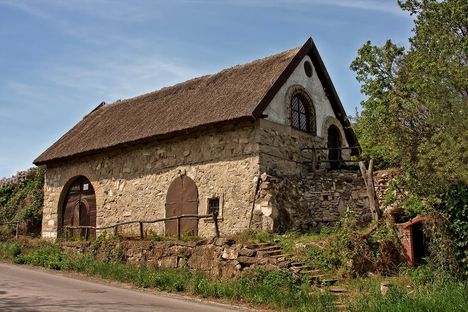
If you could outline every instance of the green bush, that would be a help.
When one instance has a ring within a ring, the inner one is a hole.
[[[458,183],[450,188],[445,195],[443,203],[441,206],[441,210],[447,214],[450,222],[448,226],[451,235],[454,241],[455,251],[455,255],[462,268],[464,276],[468,278],[468,185],[463,183]]]
[[[67,269],[67,261],[66,256],[60,249],[57,245],[46,245],[38,249],[34,250],[27,253],[22,253],[15,257],[15,263],[20,264],[28,264],[45,267],[52,269],[58,270]]]
[[[5,223],[26,222],[33,228],[37,228],[40,226],[42,217],[43,191],[45,168],[41,167],[35,167],[26,171],[18,172],[18,174],[8,179],[0,179],[0,222]],[[15,225],[9,225],[10,229]]]

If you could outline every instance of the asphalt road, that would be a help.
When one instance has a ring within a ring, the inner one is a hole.
[[[0,263],[0,312],[15,311],[29,312],[36,311],[146,311],[181,311],[202,312],[241,311],[241,309],[228,305],[204,303],[182,297],[178,297],[151,293],[147,291],[143,291],[118,287],[67,277],[60,274],[43,271],[12,265]]]

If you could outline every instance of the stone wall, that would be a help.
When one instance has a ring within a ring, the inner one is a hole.
[[[272,244],[240,243],[231,239],[217,238],[213,239],[189,242],[175,241],[152,242],[148,241],[130,241],[104,240],[100,246],[93,248],[97,258],[101,260],[105,259],[120,260],[133,264],[144,264],[154,268],[184,268],[204,273],[213,280],[228,280],[245,272],[253,272],[258,269],[288,269],[293,273],[299,270],[294,266],[292,260],[281,254],[281,249]],[[61,248],[68,252],[84,253],[89,252],[91,246],[89,242],[63,242]],[[274,256],[270,255],[270,249],[275,249]]]
[[[318,171],[304,178],[296,177],[277,177],[264,174],[261,177],[260,191],[257,195],[253,221],[254,229],[272,229],[278,232],[284,232],[295,229],[302,231],[316,231],[325,226],[330,226],[337,222],[349,210],[354,211],[362,223],[370,222],[371,218],[365,185],[359,171]]]
[[[260,158],[260,171],[265,172],[271,175],[280,176],[305,176],[314,171],[310,164],[305,163],[311,160],[310,152],[303,152],[302,149],[308,147],[317,147],[322,145],[322,139],[292,128],[292,127],[282,125],[265,120],[260,120],[257,132],[257,141],[259,146]]]
[[[267,120],[247,122],[175,137],[171,139],[117,149],[104,153],[78,158],[48,166],[45,185],[42,234],[44,238],[56,238],[60,223],[60,213],[68,186],[77,176],[85,176],[90,180],[96,193],[97,227],[128,221],[151,220],[165,217],[165,198],[171,182],[180,175],[188,175],[198,187],[199,198],[198,213],[202,215],[208,212],[207,202],[209,198],[220,197],[220,234],[234,233],[248,228],[252,220],[254,228],[281,231],[296,229],[303,231],[319,229],[337,221],[347,208],[357,211],[364,221],[367,217],[367,200],[363,181],[359,174],[347,172],[327,172],[322,168],[312,167],[307,161],[311,159],[301,148],[323,145],[323,139]],[[209,220],[200,220],[198,230],[199,237],[213,237],[215,225]],[[159,223],[151,226],[145,226],[147,233],[164,234],[164,223]],[[123,235],[139,234],[139,227],[135,225],[119,228]],[[259,190],[256,194],[257,182],[260,172],[265,172]]]
[[[60,223],[59,214],[67,187],[76,176],[86,176],[95,188],[97,212],[97,227],[123,221],[138,220],[149,220],[165,217],[165,197],[170,183],[181,174],[185,174],[194,180],[198,188],[199,198],[199,214],[205,214],[207,210],[207,199],[218,195],[221,200],[220,229],[222,233],[234,233],[247,227],[256,185],[259,168],[258,146],[255,142],[255,128],[250,122],[197,133],[172,139],[95,155],[72,160],[52,166],[48,166],[46,174],[42,230],[44,238],[55,238]],[[200,219],[199,226],[199,236],[213,236],[213,224]],[[162,235],[164,231],[163,225],[159,224],[150,230]]]

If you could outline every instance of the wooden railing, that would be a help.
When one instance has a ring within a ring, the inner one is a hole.
[[[336,148],[320,147],[310,147],[302,148],[301,151],[312,151],[312,159],[309,161],[304,161],[304,163],[312,164],[312,167],[315,168],[317,164],[324,163],[350,163],[354,162],[356,163],[360,161],[358,160],[354,160],[350,159],[348,160],[338,159],[334,160],[324,159],[318,159],[317,155],[317,151],[332,151],[336,150],[340,151],[345,150],[350,150],[359,149],[358,145],[352,147],[340,147]]]
[[[139,229],[140,239],[144,239],[145,234],[144,231],[144,224],[151,224],[168,221],[177,220],[177,239],[180,240],[181,236],[181,219],[188,218],[195,218],[199,220],[204,219],[212,218],[214,223],[215,236],[218,237],[220,236],[218,221],[218,213],[214,212],[213,214],[209,215],[204,215],[188,214],[170,217],[151,220],[128,221],[115,223],[115,224],[100,227],[92,226],[63,226],[64,234],[64,239],[68,241],[68,233],[72,230],[76,229],[80,230],[85,229],[84,237],[87,241],[89,237],[89,229],[100,230],[113,229],[114,236],[117,236],[119,227],[126,225],[137,224],[139,225]]]

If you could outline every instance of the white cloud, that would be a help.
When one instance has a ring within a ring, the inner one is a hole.
[[[62,87],[70,88],[74,92],[79,93],[96,94],[96,96],[102,96],[106,102],[138,95],[158,89],[162,87],[189,79],[200,74],[199,72],[191,68],[178,65],[172,60],[161,56],[153,55],[141,55],[117,53],[109,53],[105,55],[98,55],[88,56],[86,60],[74,64],[70,63],[62,62],[52,65],[48,74],[50,81],[59,88]],[[102,99],[96,99],[97,102]]]
[[[390,14],[401,15],[407,15],[399,7],[396,0],[226,0],[222,1],[216,0],[172,0],[176,2],[191,3],[195,2],[202,3],[209,3],[215,5],[225,4],[246,6],[253,7],[290,7],[299,5],[302,6],[323,6],[336,7],[360,10],[381,12]]]
[[[10,7],[18,10],[33,16],[36,17],[43,19],[49,19],[50,17],[43,10],[39,9],[35,6],[31,6],[26,2],[17,1],[13,0],[0,0],[0,5],[2,5]]]

